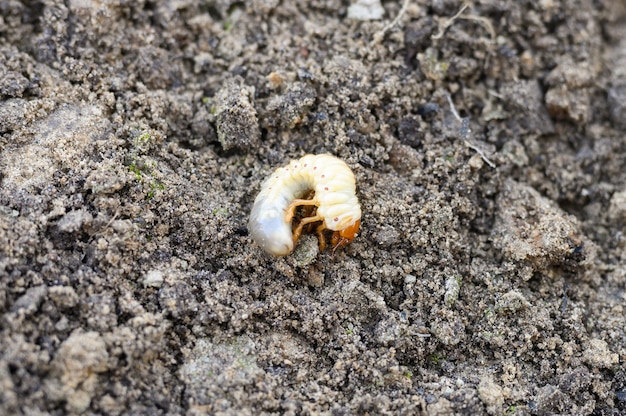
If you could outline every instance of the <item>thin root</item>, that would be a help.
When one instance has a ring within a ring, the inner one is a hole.
[[[465,2],[459,11],[452,17],[443,22],[440,26],[438,33],[432,36],[432,39],[437,40],[441,38],[449,27],[452,26],[457,19],[462,19],[475,21],[481,24],[488,31],[490,36],[492,40],[496,37],[495,31],[490,21],[486,18],[481,16],[471,15],[461,16],[464,11],[470,6],[470,2]]]
[[[396,17],[392,22],[388,24],[382,29],[376,32],[373,36],[370,46],[379,44],[383,39],[387,32],[397,24],[406,12],[410,3],[410,0],[405,0],[400,11]]]
[[[461,118],[456,109],[449,94],[446,94],[446,97],[450,106],[450,109],[455,118],[460,122],[462,127],[460,132],[466,146],[478,153],[481,157],[490,167],[494,168],[497,166],[491,161],[490,161],[483,151],[475,145],[469,142],[468,138],[471,131],[469,127],[469,117]]]

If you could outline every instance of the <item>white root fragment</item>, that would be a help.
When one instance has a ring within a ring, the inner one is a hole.
[[[494,40],[496,37],[495,31],[492,24],[490,20],[484,17],[480,16],[472,15],[468,15],[462,16],[462,13],[471,5],[470,2],[465,2],[460,9],[455,15],[448,19],[443,22],[440,26],[438,33],[432,36],[432,39],[436,40],[441,39],[445,32],[456,20],[461,19],[470,20],[475,21],[481,24],[489,33],[491,39]]]
[[[470,120],[469,117],[462,118],[458,113],[453,103],[450,95],[446,94],[447,99],[452,113],[457,120],[461,123],[461,128],[460,133],[464,141],[465,145],[473,150],[478,153],[485,162],[492,168],[496,168],[496,166],[485,154],[482,149],[473,144],[468,140],[471,130],[469,127]]]
[[[388,24],[382,29],[376,32],[373,36],[371,43],[372,46],[380,43],[383,39],[387,32],[397,24],[398,24],[400,20],[407,11],[411,0],[405,0],[400,11],[396,17],[392,22]]]

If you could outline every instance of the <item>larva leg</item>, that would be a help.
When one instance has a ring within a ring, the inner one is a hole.
[[[321,216],[317,215],[316,216],[304,218],[298,225],[293,232],[293,239],[294,243],[297,242],[301,235],[303,228],[306,224],[312,223],[317,221],[321,221],[323,219]]]
[[[332,252],[334,257],[334,255],[335,251],[340,247],[342,247],[346,245],[350,242],[350,240],[343,237],[342,237],[338,231],[337,231],[335,232],[334,232],[331,238],[331,244],[333,248]]]
[[[285,219],[287,223],[291,222],[295,213],[295,209],[299,206],[319,206],[319,202],[315,199],[310,200],[304,199],[295,199],[287,208],[285,216]]]
[[[324,234],[324,230],[326,230],[326,228],[325,223],[321,222],[323,223],[317,227],[316,231],[318,236],[319,246],[320,251],[324,251],[326,247],[326,239]]]

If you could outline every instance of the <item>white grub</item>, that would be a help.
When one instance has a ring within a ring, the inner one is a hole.
[[[324,229],[335,231],[340,239],[335,248],[345,244],[353,239],[360,223],[361,211],[356,194],[355,178],[350,168],[341,160],[328,154],[306,155],[284,167],[279,168],[264,182],[252,208],[248,227],[254,241],[269,254],[283,256],[292,252],[304,224],[322,221],[317,233]],[[316,216],[304,218],[296,231],[292,233],[292,220],[295,207],[302,205],[317,205]],[[312,189],[315,193],[312,200],[300,200]]]

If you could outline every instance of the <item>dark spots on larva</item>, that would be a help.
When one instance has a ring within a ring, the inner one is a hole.
[[[327,191],[330,189],[328,187],[324,187],[324,190]]]
[[[325,177],[324,173],[323,175],[322,173],[321,178],[324,179]]]
[[[314,165],[313,170],[317,170],[317,166],[315,166]]]
[[[338,219],[340,218],[337,217],[333,218],[334,223],[335,222],[338,222],[340,220]]]
[[[302,166],[305,168],[309,165],[306,163]]]

